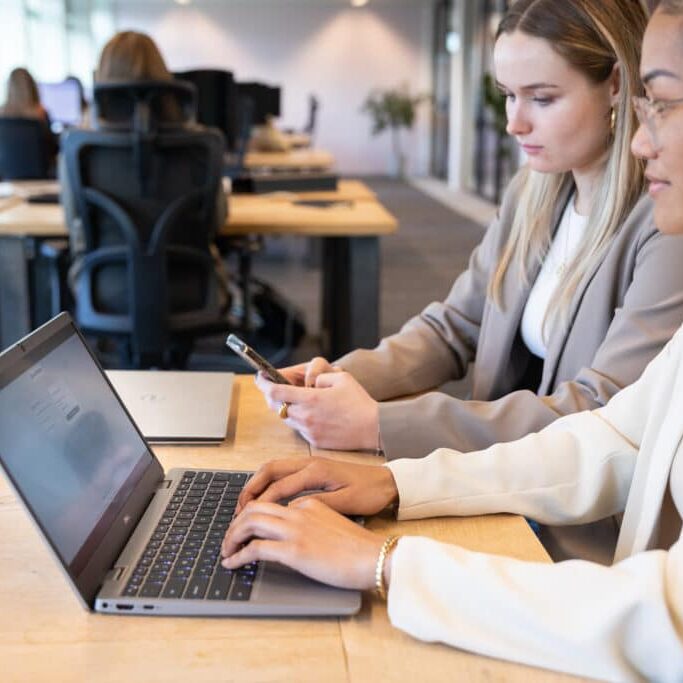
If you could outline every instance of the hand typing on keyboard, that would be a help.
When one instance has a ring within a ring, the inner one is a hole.
[[[261,560],[278,562],[319,581],[343,588],[368,589],[375,585],[375,567],[384,539],[344,517],[312,497],[296,499],[286,508],[276,503],[254,501],[249,503],[231,523],[222,545],[223,567],[232,570]]]
[[[285,459],[270,462],[261,467],[246,484],[238,499],[236,514],[250,501],[275,502],[301,496],[314,497],[340,513],[355,515],[368,515],[377,514],[397,500],[398,496],[396,485],[390,470],[381,466],[352,464],[319,457],[311,458]]]

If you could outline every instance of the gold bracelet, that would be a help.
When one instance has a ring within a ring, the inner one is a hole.
[[[386,559],[388,555],[397,543],[400,537],[399,536],[389,535],[386,539],[381,547],[376,566],[375,573],[375,589],[378,596],[381,600],[386,601],[387,597],[387,593],[384,578],[384,567]]]

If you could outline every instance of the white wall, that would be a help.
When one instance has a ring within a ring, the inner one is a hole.
[[[432,3],[428,0],[385,0],[356,10],[341,0],[196,0],[189,6],[151,0],[116,0],[115,23],[118,30],[133,29],[148,32],[157,42],[170,68],[176,70],[198,67],[217,67],[232,70],[239,81],[256,80],[283,85],[282,116],[279,123],[284,127],[302,128],[307,118],[308,93],[314,92],[321,102],[316,145],[332,152],[336,156],[338,171],[347,174],[386,173],[391,167],[391,150],[388,133],[375,138],[370,136],[370,119],[359,110],[366,96],[373,87],[387,88],[408,82],[413,92],[429,93],[431,80]],[[423,105],[414,130],[404,138],[411,174],[427,175],[429,162],[429,105]]]

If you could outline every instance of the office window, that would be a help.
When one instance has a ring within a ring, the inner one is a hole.
[[[448,179],[450,114],[451,98],[451,69],[452,55],[456,48],[452,41],[459,40],[460,36],[453,31],[453,0],[439,0],[435,8],[433,53],[432,58],[433,100],[432,119],[431,164],[431,172],[433,176],[444,180]]]
[[[6,84],[9,73],[16,66],[26,63],[27,59],[27,45],[25,29],[24,4],[23,0],[4,0],[2,11],[2,21],[0,21],[0,101],[4,102],[6,95]]]
[[[100,49],[114,32],[112,0],[2,0],[2,21],[0,25],[0,101],[5,99],[7,77],[12,69],[19,66],[26,66],[38,82],[59,82],[69,75],[77,76],[84,84],[86,91],[90,90],[93,72]]]
[[[474,171],[477,193],[495,204],[499,203],[503,191],[519,166],[518,149],[506,132],[506,118],[504,110],[504,100],[493,85],[493,51],[497,27],[509,4],[509,0],[484,0],[478,7],[479,14],[477,18],[477,47],[480,51],[482,68],[479,82],[477,126],[474,159]]]
[[[63,0],[25,0],[25,13],[27,44],[27,52],[29,64],[29,68],[36,79],[43,81],[57,81],[64,77],[68,65],[66,33],[66,17],[65,4]]]

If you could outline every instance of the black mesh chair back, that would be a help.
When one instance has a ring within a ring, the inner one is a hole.
[[[96,84],[94,93],[93,114],[93,126],[98,129],[115,130],[135,130],[141,132],[171,129],[189,125],[196,122],[197,102],[196,88],[192,84],[176,81],[137,81],[128,83],[116,83]]]
[[[215,327],[222,320],[210,247],[217,226],[213,226],[224,144],[220,132],[208,129],[191,129],[156,118],[162,114],[155,104],[171,94],[166,83],[153,95],[138,97],[139,90],[122,85],[120,99],[112,95],[112,87],[107,85],[104,99],[99,85],[95,91],[99,121],[113,122],[115,130],[73,130],[65,135],[62,148],[85,238],[84,255],[75,286],[77,322],[85,332],[128,337],[132,366],[166,365],[175,342],[181,345]],[[134,123],[131,130],[120,130],[126,110]],[[132,109],[125,104],[124,92],[134,93]],[[182,111],[181,102],[170,111]]]
[[[10,117],[0,117],[0,180],[7,180],[45,179],[49,177],[50,166],[51,160],[49,146],[51,134],[46,123],[38,119],[32,118]]]

